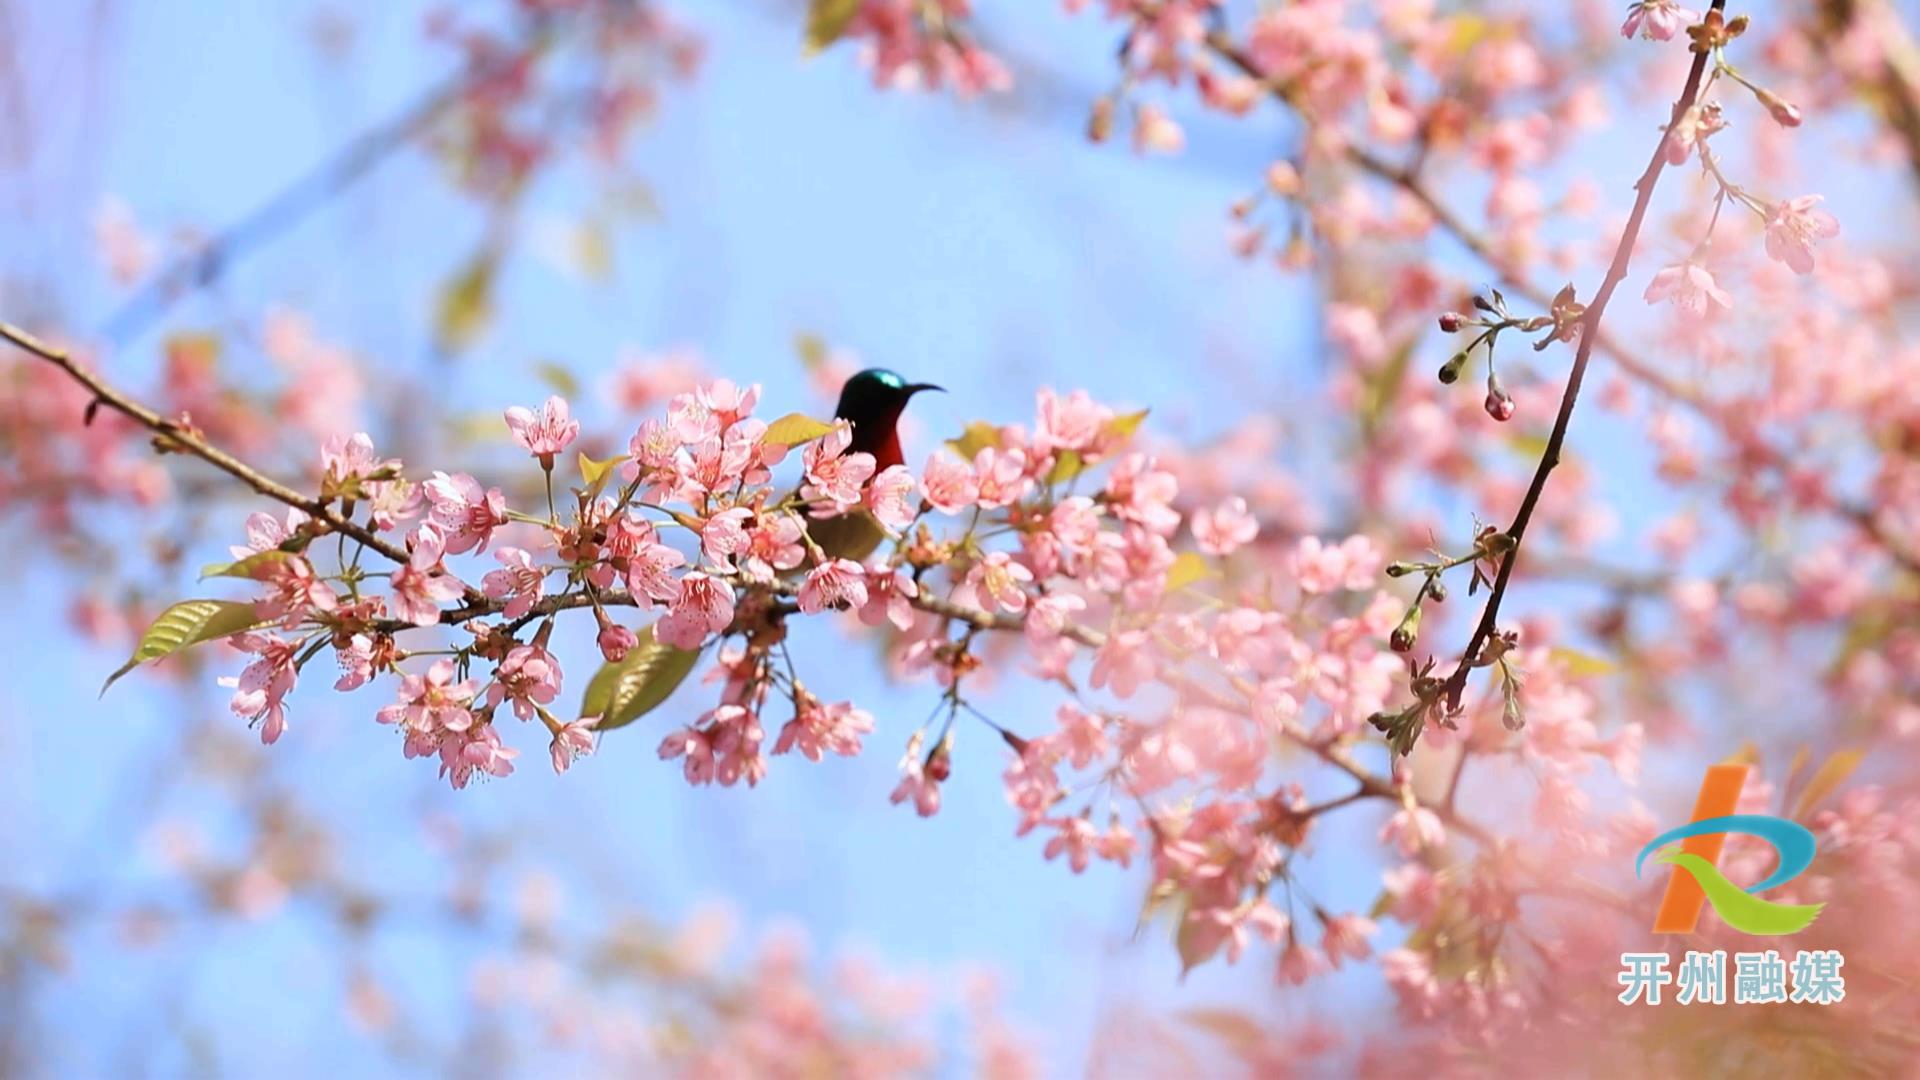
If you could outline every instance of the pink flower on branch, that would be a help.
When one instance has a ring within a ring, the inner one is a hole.
[[[1628,14],[1620,29],[1622,37],[1631,39],[1638,34],[1642,39],[1665,41],[1671,39],[1682,30],[1700,20],[1698,13],[1679,6],[1671,0],[1637,0],[1629,6]]]
[[[412,536],[412,550],[408,562],[395,571],[391,580],[393,607],[396,617],[419,626],[431,626],[440,620],[440,603],[460,598],[466,587],[441,565],[446,546],[438,528],[429,522],[418,527]]]
[[[1816,242],[1838,236],[1839,224],[1835,216],[1817,205],[1824,200],[1820,195],[1806,195],[1772,205],[1765,231],[1765,248],[1768,256],[1787,265],[1798,274],[1809,274],[1814,268],[1813,246]]]
[[[502,564],[502,569],[491,571],[482,577],[482,592],[491,599],[507,599],[503,614],[510,619],[517,619],[527,614],[544,592],[545,570],[535,565],[532,556],[524,550],[516,547],[502,547],[495,552],[495,559]]]
[[[729,582],[699,572],[691,572],[679,580],[679,591],[668,612],[657,624],[656,633],[661,641],[679,648],[692,649],[700,647],[709,635],[725,630],[733,622],[735,606],[734,588]]]
[[[428,519],[444,533],[447,554],[484,552],[495,529],[509,521],[500,488],[485,489],[469,474],[436,472],[422,486],[429,504]]]
[[[828,561],[809,572],[804,579],[798,593],[798,606],[803,613],[815,614],[828,609],[839,610],[862,607],[869,601],[865,567],[853,560],[841,558]]]
[[[580,428],[578,421],[571,418],[569,406],[565,399],[555,395],[548,398],[537,413],[522,406],[515,406],[505,410],[504,419],[515,442],[541,461],[544,467],[551,468],[554,456],[562,452],[577,438]]]
[[[1711,272],[1691,261],[1666,267],[1656,273],[1643,294],[1648,304],[1664,300],[1683,310],[1699,315],[1707,314],[1715,307],[1728,311],[1732,305],[1732,297],[1718,286]]]
[[[256,655],[256,659],[245,667],[238,678],[224,677],[218,682],[235,689],[231,704],[233,713],[260,725],[260,737],[263,744],[273,744],[286,729],[284,699],[293,689],[297,680],[297,643],[268,632],[247,632],[229,639],[235,647]]]

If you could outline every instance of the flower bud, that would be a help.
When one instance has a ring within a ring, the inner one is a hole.
[[[1288,198],[1299,194],[1302,188],[1301,176],[1289,161],[1277,161],[1269,166],[1265,174],[1265,180],[1269,191],[1282,198]]]
[[[1503,389],[1496,388],[1489,391],[1484,404],[1488,414],[1497,421],[1504,422],[1511,419],[1515,412],[1516,407],[1514,401]]]
[[[1444,603],[1448,594],[1445,585],[1437,577],[1427,586],[1427,595],[1434,603]]]
[[[1095,101],[1090,114],[1088,124],[1088,138],[1095,143],[1103,143],[1111,137],[1114,120],[1114,104],[1111,98],[1103,97]]]
[[[1417,642],[1418,630],[1423,609],[1417,604],[1409,609],[1399,624],[1391,633],[1389,643],[1393,651],[1403,653],[1409,652]]]
[[[633,648],[637,646],[637,636],[632,630],[613,622],[608,622],[601,630],[597,638],[597,643],[606,661],[612,663],[620,661]]]
[[[1414,564],[1402,561],[1397,561],[1390,564],[1385,568],[1385,572],[1389,577],[1398,578],[1414,572],[1417,568]]]
[[[1459,332],[1464,318],[1460,313],[1449,311],[1439,316],[1439,327],[1442,332],[1449,333]]]
[[[1438,379],[1443,384],[1451,385],[1458,380],[1469,359],[1468,353],[1464,350],[1457,353],[1441,367],[1438,373]]]
[[[1765,88],[1755,87],[1754,92],[1759,101],[1768,111],[1773,120],[1782,127],[1791,128],[1800,126],[1802,118],[1801,113],[1797,106]]]

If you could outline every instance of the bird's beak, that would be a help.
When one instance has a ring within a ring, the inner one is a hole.
[[[910,397],[922,391],[929,391],[946,392],[943,387],[929,383],[919,383],[915,384],[910,384],[905,387],[906,395]]]

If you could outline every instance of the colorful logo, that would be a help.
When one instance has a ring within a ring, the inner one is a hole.
[[[1661,834],[1643,848],[1636,861],[1636,877],[1650,854],[1675,841],[1683,841],[1678,848],[1658,852],[1653,861],[1674,866],[1653,929],[1654,933],[1692,933],[1704,903],[1710,903],[1726,925],[1745,933],[1760,936],[1786,935],[1806,928],[1821,911],[1825,904],[1797,905],[1774,903],[1754,895],[1792,880],[1805,870],[1816,853],[1814,834],[1796,822],[1775,816],[1734,813],[1748,770],[1746,765],[1713,765],[1707,770],[1690,822]],[[1757,836],[1774,846],[1778,859],[1776,870],[1765,879],[1743,890],[1728,880],[1716,865],[1729,833]]]

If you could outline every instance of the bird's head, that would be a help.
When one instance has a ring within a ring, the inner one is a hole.
[[[835,417],[853,422],[851,451],[873,454],[880,468],[903,463],[895,426],[910,398],[923,391],[944,389],[929,383],[910,383],[893,371],[872,367],[855,374],[843,386]]]

